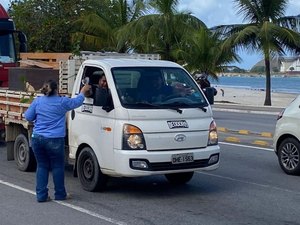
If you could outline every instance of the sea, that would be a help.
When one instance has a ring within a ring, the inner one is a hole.
[[[266,80],[264,76],[246,76],[240,75],[242,76],[221,76],[218,81],[212,80],[210,80],[212,86],[217,87],[226,87],[237,88],[257,90],[265,90],[266,86]],[[274,92],[287,93],[300,94],[300,76],[298,77],[271,76],[271,91]]]

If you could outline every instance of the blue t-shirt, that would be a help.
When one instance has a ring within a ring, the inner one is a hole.
[[[81,92],[77,97],[73,98],[65,97],[61,97],[57,95],[37,97],[31,104],[27,111],[25,113],[25,118],[29,121],[34,122],[33,134],[41,135],[47,138],[56,138],[65,137],[66,127],[66,112],[76,108],[82,105],[84,100],[84,96]]]

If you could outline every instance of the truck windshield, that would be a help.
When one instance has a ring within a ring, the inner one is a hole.
[[[161,108],[189,108],[204,107],[208,105],[206,100],[195,81],[188,75],[186,71],[180,68],[152,67],[129,67],[125,68],[113,68],[112,71],[113,76],[119,97],[122,105],[126,108],[144,109]]]
[[[16,54],[14,44],[14,37],[12,33],[1,33],[0,31],[0,63],[14,63],[16,60]]]

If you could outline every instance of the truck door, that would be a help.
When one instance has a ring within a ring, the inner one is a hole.
[[[112,105],[112,101],[109,97],[105,99],[104,93],[105,91],[99,89],[99,80],[103,75],[105,76],[104,72],[101,68],[93,66],[84,66],[82,78],[84,79],[88,77],[89,83],[92,87],[92,91],[90,96],[85,98],[84,104],[70,113],[69,124],[69,144],[77,149],[79,145],[84,143],[89,145],[97,156],[100,167],[110,170],[114,169],[113,150],[113,141],[114,113]],[[107,111],[107,104],[111,104],[109,109]],[[109,87],[107,90],[107,95],[109,95]],[[102,97],[98,95],[102,93]],[[79,93],[80,88],[79,86],[78,91]]]

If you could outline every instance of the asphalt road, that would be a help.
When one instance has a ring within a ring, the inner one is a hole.
[[[268,108],[260,107],[256,107],[255,113],[250,113],[248,112],[251,107],[239,106],[239,108],[236,107],[232,109],[228,108],[223,108],[223,110],[214,110],[213,112],[215,120],[217,124],[219,136],[219,140],[222,141],[234,143],[238,143],[257,146],[273,148],[273,135],[275,130],[277,118],[278,113],[281,109],[276,108],[277,112],[275,114],[275,109],[273,108],[274,112],[271,114],[269,113]],[[237,111],[235,110],[240,109]],[[257,110],[260,109],[260,111]]]
[[[214,111],[213,113],[218,127],[224,127],[230,130],[248,130],[254,133],[269,132],[274,133],[276,122],[277,116],[268,114],[260,114],[246,113],[238,112],[218,111]]]
[[[107,191],[102,193],[91,193],[82,190],[77,178],[73,178],[70,170],[66,170],[66,185],[73,198],[63,202],[52,201],[45,203],[36,203],[34,194],[35,173],[25,173],[17,170],[14,162],[5,160],[5,147],[0,148],[0,224],[10,225],[41,224],[75,224],[162,225],[187,225],[264,224],[280,225],[285,224],[293,225],[300,224],[300,204],[300,182],[299,177],[289,176],[283,173],[279,167],[276,157],[271,149],[244,146],[227,143],[221,143],[221,164],[218,170],[210,172],[197,172],[193,178],[186,186],[173,186],[168,183],[163,176],[157,176],[141,178],[116,178],[111,180]],[[50,183],[50,193],[53,194],[53,185]]]

